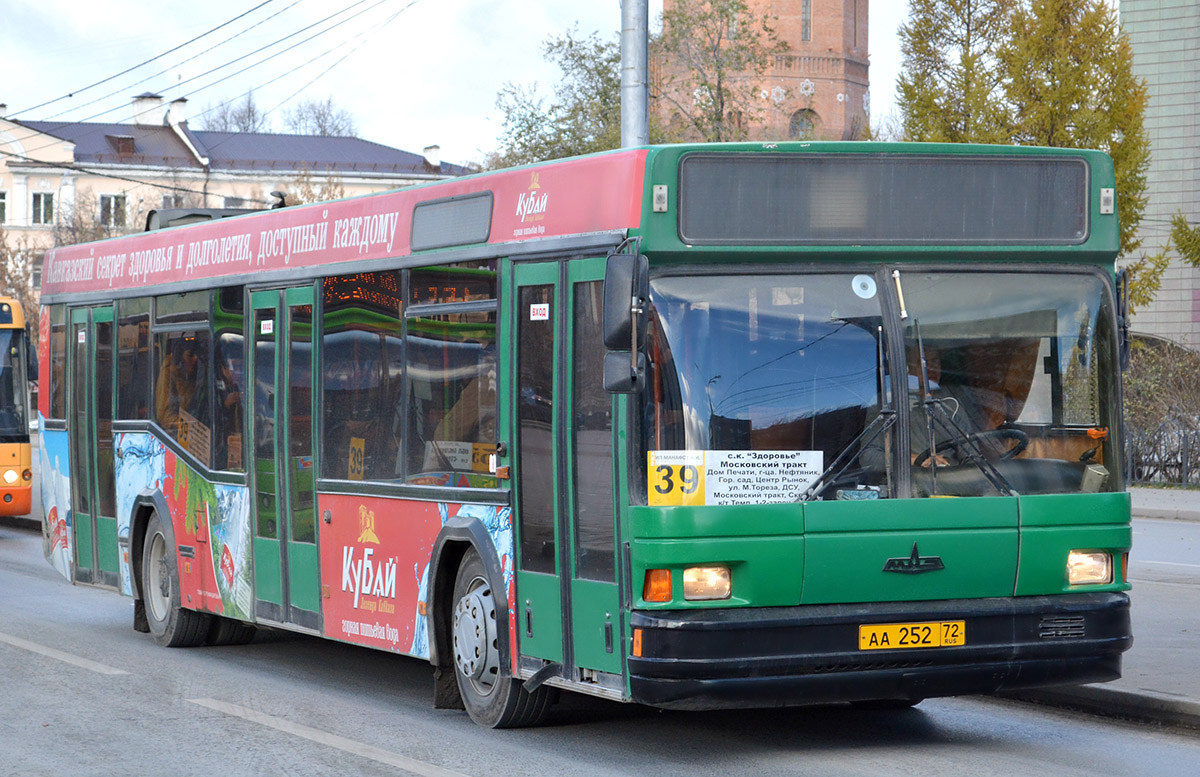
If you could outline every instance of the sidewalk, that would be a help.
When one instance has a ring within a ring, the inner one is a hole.
[[[1123,677],[1115,682],[1012,694],[1010,697],[1106,715],[1114,715],[1200,729],[1200,674],[1196,660],[1200,653],[1200,628],[1190,628],[1184,617],[1195,621],[1198,602],[1181,612],[1178,601],[1183,584],[1139,585],[1136,581],[1132,592],[1134,647],[1123,656]],[[1130,488],[1134,518],[1152,518],[1200,522],[1200,490],[1145,488]],[[1200,598],[1199,584],[1182,596]]]

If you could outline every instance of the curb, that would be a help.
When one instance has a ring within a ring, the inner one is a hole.
[[[1200,510],[1183,508],[1159,508],[1139,507],[1135,506],[1132,510],[1133,517],[1140,518],[1160,519],[1182,521],[1200,522]]]
[[[1083,685],[1041,690],[1000,693],[1001,697],[1027,702],[1079,710],[1106,717],[1121,717],[1173,726],[1200,729],[1200,704],[1181,697],[1173,697],[1151,692],[1132,692],[1100,685]]]

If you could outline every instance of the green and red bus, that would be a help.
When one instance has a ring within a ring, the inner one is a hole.
[[[434,670],[434,702],[494,728],[536,723],[562,690],[669,708],[694,709],[846,702],[903,707],[934,697],[1116,679],[1131,640],[1127,573],[1131,512],[1121,470],[1120,370],[1124,327],[1114,273],[1119,231],[1112,161],[1101,152],[1009,147],[867,143],[746,143],[639,147],[344,200],[273,210],[51,250],[42,276],[40,442],[47,559],[70,580],[115,588],[134,599],[134,628],[169,646],[247,642],[259,628],[292,630],[429,660]]]

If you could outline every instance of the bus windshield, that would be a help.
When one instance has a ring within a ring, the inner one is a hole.
[[[23,331],[16,329],[0,329],[0,438],[25,437],[29,434],[26,415],[27,389],[23,348]]]
[[[722,468],[734,451],[786,451],[808,467],[803,487],[755,489],[746,503],[789,501],[802,498],[872,498],[898,496],[895,462],[909,462],[911,496],[972,496],[1119,490],[1116,446],[1115,328],[1102,278],[1084,274],[905,272],[896,277],[896,299],[907,360],[907,414],[907,429],[879,422],[896,416],[887,375],[885,310],[873,276],[844,273],[664,276],[652,280],[642,427],[646,452],[672,451],[723,452]],[[805,494],[819,472],[831,478],[836,487]],[[758,466],[749,475],[779,475]],[[709,498],[721,490],[708,484]]]
[[[871,276],[835,273],[814,274],[724,275],[661,277],[652,281],[644,428],[648,451],[788,451],[819,471],[857,441],[881,408],[881,305]],[[882,459],[875,470],[864,474],[858,485],[879,486],[885,479]]]

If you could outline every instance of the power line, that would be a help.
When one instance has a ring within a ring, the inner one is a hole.
[[[374,4],[316,33],[237,71],[197,88],[193,93],[198,93],[248,71],[319,37],[391,0],[378,0]],[[359,0],[353,4],[324,18],[244,55],[170,87],[166,91],[178,88],[186,84],[230,66],[322,24],[368,1]],[[48,134],[56,129],[75,124],[81,124],[110,112],[111,108],[77,122],[64,122],[55,127],[42,130]],[[57,145],[56,141],[26,151],[30,154]],[[84,137],[101,130],[97,128],[83,133],[75,137]],[[270,83],[289,74],[289,71],[266,83]]]
[[[291,9],[303,0],[295,0],[291,4],[271,15],[210,47],[167,68],[126,86],[85,103],[47,117],[42,121],[47,121],[58,117],[69,111],[78,110],[114,96],[147,82],[216,49],[223,45],[232,41]],[[119,109],[114,107],[88,118],[94,118]],[[127,73],[136,68],[132,68],[123,72]],[[66,124],[80,122],[67,122]]]
[[[410,8],[421,0],[412,0],[397,11],[378,26],[365,31],[356,37],[362,38],[351,49],[289,96],[271,108],[263,112],[264,117],[281,107],[294,98],[336,67],[356,51],[374,34],[383,30],[402,13]],[[310,64],[332,52],[336,46],[305,63]],[[214,148],[221,145],[222,141],[210,146]]]
[[[38,109],[72,97],[76,94],[81,93],[131,72],[193,43],[252,13],[273,1],[274,0],[264,0],[264,2],[233,18],[169,50],[125,70],[65,95],[14,113],[14,115]]]

